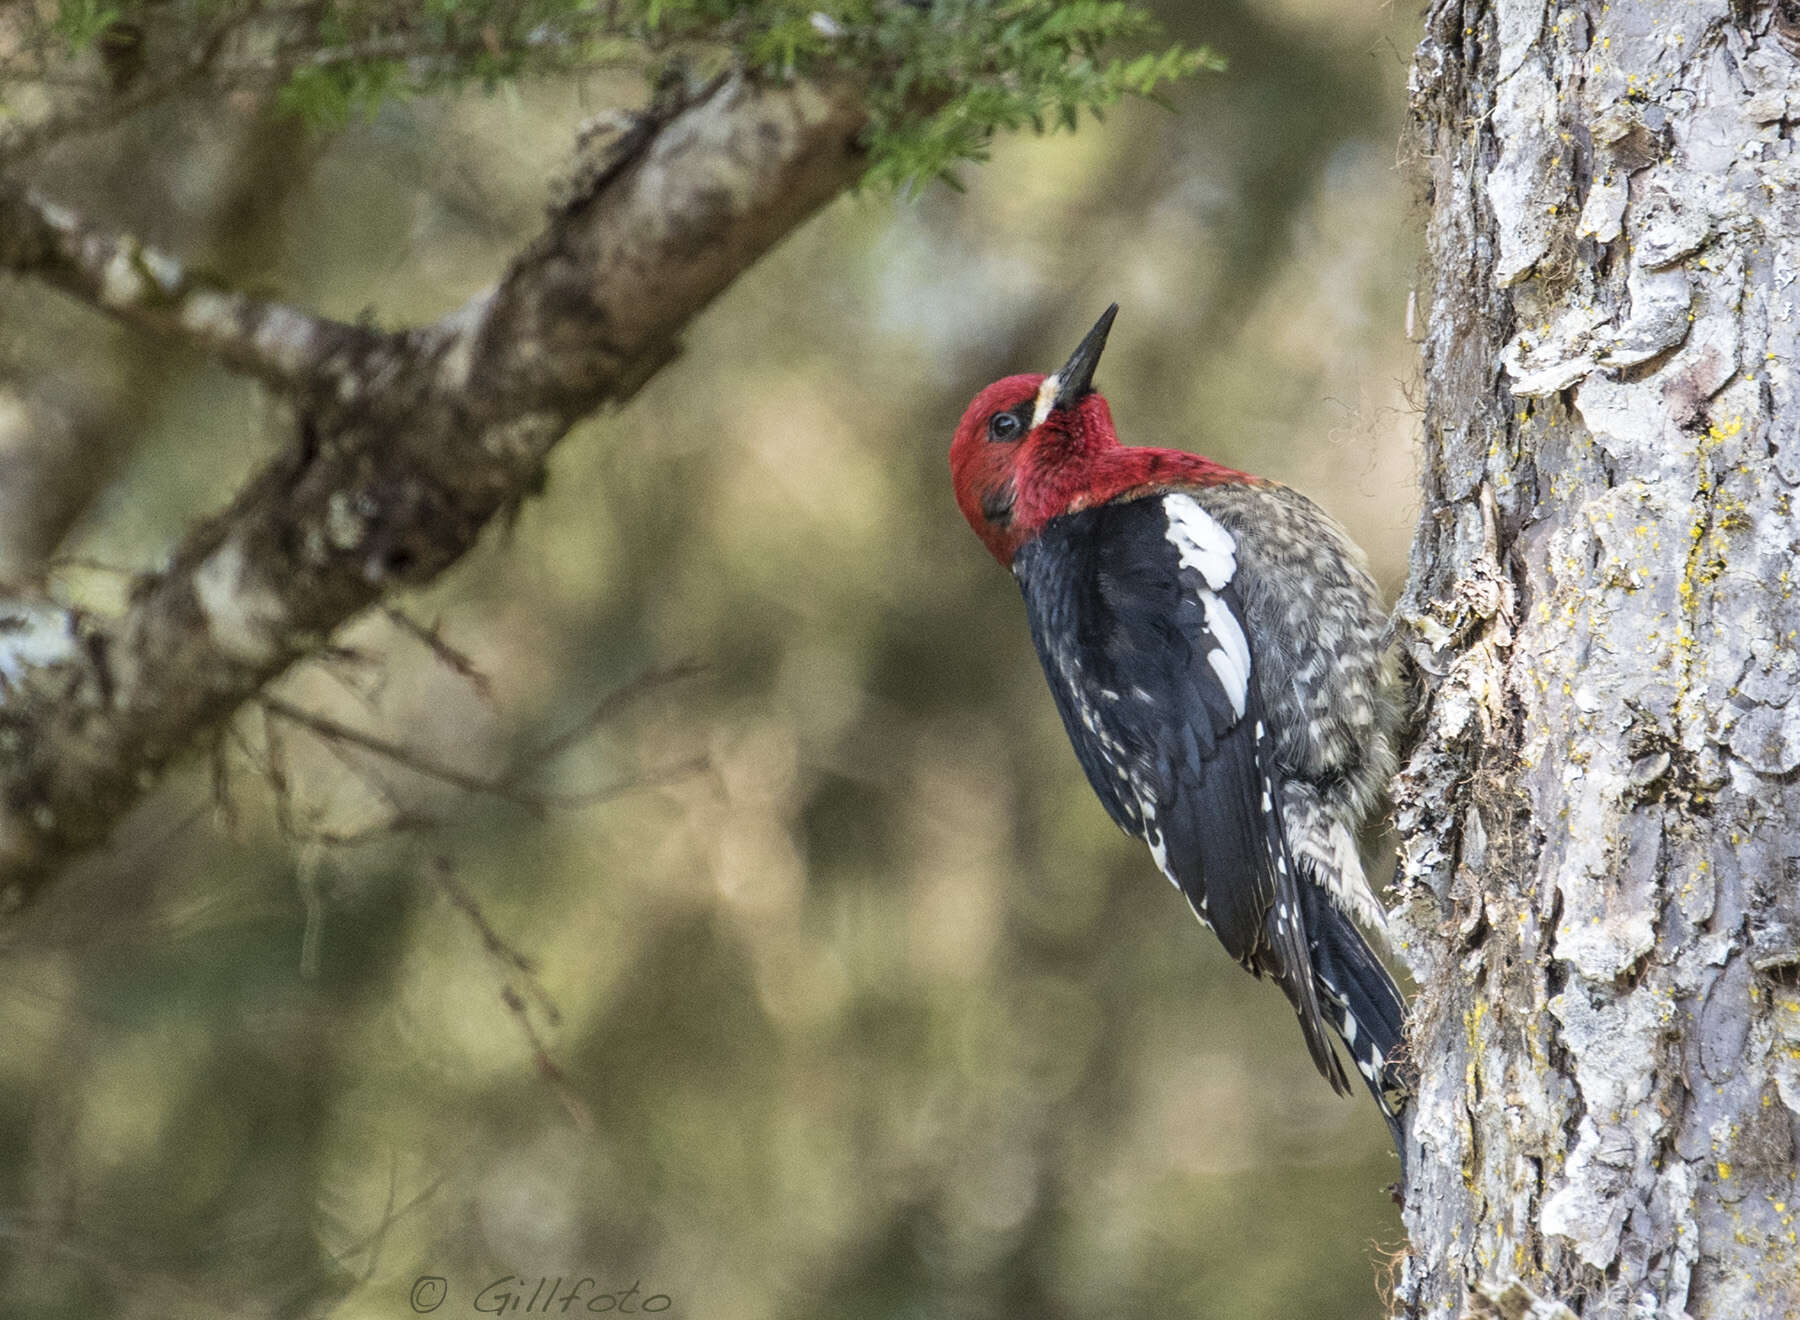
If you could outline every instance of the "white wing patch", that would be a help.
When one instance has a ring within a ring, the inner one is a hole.
[[[1233,611],[1210,590],[1202,590],[1207,627],[1221,645],[1210,650],[1207,658],[1229,699],[1237,717],[1241,719],[1246,711],[1251,664],[1247,640]]]
[[[1230,582],[1235,572],[1235,544],[1230,534],[1188,494],[1172,493],[1162,499],[1168,523],[1167,539],[1177,549],[1181,566],[1195,568],[1213,591],[1221,590]]]
[[[1207,627],[1219,644],[1206,657],[1239,718],[1245,715],[1251,671],[1251,660],[1247,640],[1236,616],[1215,593],[1228,586],[1236,571],[1234,539],[1190,494],[1174,493],[1162,497],[1167,524],[1166,538],[1177,551],[1180,566],[1198,571],[1207,588],[1201,591]]]
[[[1230,533],[1191,496],[1180,492],[1162,497],[1167,524],[1166,538],[1177,551],[1179,565],[1197,571],[1207,587],[1201,593],[1208,628],[1219,644],[1206,655],[1238,718],[1242,718],[1246,711],[1251,670],[1249,648],[1241,625],[1231,610],[1214,594],[1228,586],[1236,570],[1235,543]]]

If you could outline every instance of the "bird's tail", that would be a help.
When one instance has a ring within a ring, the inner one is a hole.
[[[1315,884],[1299,884],[1319,1002],[1326,1021],[1339,1036],[1383,1114],[1403,1163],[1405,1156],[1401,1111],[1412,1088],[1404,1054],[1405,1004],[1400,992],[1349,916]]]

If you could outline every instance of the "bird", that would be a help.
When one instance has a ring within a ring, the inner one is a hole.
[[[1384,615],[1364,555],[1338,523],[1298,491],[1186,451],[1123,444],[1094,376],[1119,306],[1107,308],[1058,372],[1007,376],[976,393],[956,429],[949,453],[955,499],[968,524],[1021,589],[1031,637],[1077,759],[1111,819],[1148,846],[1155,863],[1238,964],[1281,988],[1295,1011],[1312,1063],[1340,1096],[1351,1088],[1327,1030],[1338,1038],[1379,1107],[1405,1165],[1403,1114],[1411,1079],[1403,1055],[1406,1002],[1362,930],[1385,940],[1385,914],[1363,871],[1356,836],[1380,804],[1394,768],[1391,735],[1396,713]]]

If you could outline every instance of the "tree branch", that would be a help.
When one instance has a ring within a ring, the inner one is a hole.
[[[579,174],[540,236],[495,287],[437,325],[393,335],[359,329],[208,287],[130,240],[100,234],[15,187],[0,193],[0,264],[34,272],[145,328],[197,335],[222,357],[289,392],[296,412],[292,443],[249,482],[223,513],[189,532],[164,569],[138,578],[123,616],[102,621],[39,599],[0,600],[0,895],[22,902],[72,853],[94,845],[175,756],[296,661],[324,647],[332,630],[388,593],[428,582],[472,547],[486,523],[534,489],[549,451],[583,413],[629,395],[672,355],[684,324],[775,242],[860,175],[863,107],[854,88],[806,83],[770,90],[736,76],[681,95],[585,138]]]
[[[41,583],[47,560],[116,473],[142,431],[144,420],[157,414],[182,375],[182,360],[192,347],[173,335],[160,335],[130,352],[113,355],[106,369],[66,373],[67,350],[34,336],[0,349],[0,582]],[[210,255],[213,280],[254,277],[266,268],[268,252],[280,241],[284,204],[305,180],[319,140],[293,118],[261,113],[244,117],[231,131],[231,152],[203,212],[183,229]]]
[[[31,275],[138,328],[185,341],[275,389],[289,391],[353,384],[363,361],[387,336],[373,329],[341,323],[284,304],[256,299],[188,269],[182,262],[127,235],[117,235],[83,224],[76,215],[12,180],[0,176],[0,268]]]

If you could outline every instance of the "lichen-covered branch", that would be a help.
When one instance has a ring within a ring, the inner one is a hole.
[[[287,393],[294,408],[293,440],[220,514],[191,531],[162,570],[140,577],[122,616],[98,620],[35,598],[0,601],[0,888],[21,902],[73,851],[93,845],[171,759],[353,615],[389,592],[428,581],[469,549],[491,519],[532,490],[549,451],[581,414],[627,396],[672,354],[685,322],[789,230],[856,179],[866,163],[856,143],[865,115],[853,87],[810,83],[771,89],[735,76],[668,97],[646,116],[618,120],[584,140],[583,165],[540,237],[493,288],[436,326],[383,334],[214,290],[127,239],[102,234],[16,187],[0,197],[0,264],[35,272],[137,323],[189,336]]]
[[[183,375],[178,366],[196,343],[159,328],[139,338],[132,350],[78,372],[69,370],[69,354],[40,336],[17,340],[5,351],[7,383],[0,383],[0,582],[25,583],[43,580],[68,533],[117,474],[145,416],[155,415],[166,394]],[[210,252],[211,278],[218,283],[256,270],[282,229],[284,204],[309,176],[308,162],[318,154],[316,139],[291,119],[259,114],[234,125],[228,162],[211,191],[204,211],[185,222],[182,239]],[[6,301],[16,304],[43,291],[21,279]]]
[[[1790,121],[1800,118],[1800,75],[1773,4],[1502,1],[1435,4],[1414,69],[1414,110],[1431,180],[1433,292],[1426,351],[1425,506],[1399,622],[1427,690],[1415,748],[1399,783],[1404,943],[1422,985],[1412,1033],[1422,1075],[1406,1211],[1413,1247],[1396,1298],[1404,1316],[1462,1317],[1510,1295],[1593,1317],[1800,1317],[1795,1171],[1800,1144],[1800,790],[1800,709],[1793,700],[1800,607],[1792,592],[1800,404],[1790,366],[1800,345],[1792,272],[1800,258]]]
[[[188,343],[274,388],[286,391],[351,388],[371,353],[395,351],[377,331],[334,321],[285,304],[254,298],[191,270],[178,259],[134,239],[85,224],[80,217],[17,182],[0,176],[0,269],[34,277],[139,328]]]

